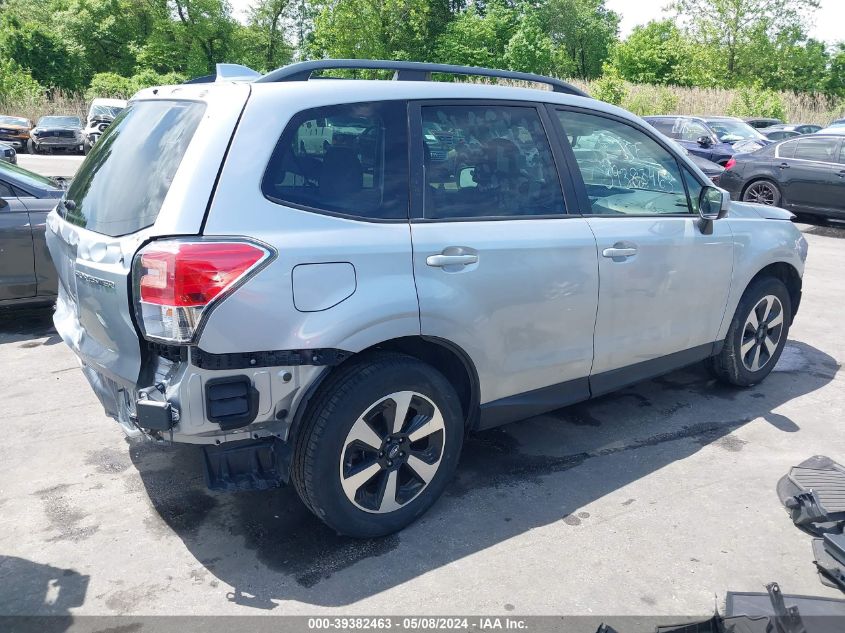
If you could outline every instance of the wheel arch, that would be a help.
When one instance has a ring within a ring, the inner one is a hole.
[[[743,292],[755,282],[760,279],[766,277],[773,277],[783,282],[789,292],[791,305],[791,314],[793,322],[800,305],[802,289],[802,278],[798,271],[792,264],[782,261],[769,264],[756,273],[751,279]]]
[[[740,192],[740,200],[743,200],[746,192],[753,184],[763,181],[766,181],[774,185],[778,192],[781,199],[779,204],[783,204],[783,190],[777,181],[769,174],[757,174],[746,181],[743,185]]]
[[[314,396],[319,390],[339,369],[357,361],[363,356],[374,351],[391,351],[408,355],[428,364],[442,373],[455,389],[459,397],[467,430],[473,428],[477,422],[479,413],[480,387],[476,368],[468,354],[461,348],[450,341],[437,337],[421,336],[417,335],[400,337],[379,342],[352,355],[341,363],[333,367],[327,367],[308,387],[295,410],[287,436],[287,445],[293,445],[305,413],[311,405]]]

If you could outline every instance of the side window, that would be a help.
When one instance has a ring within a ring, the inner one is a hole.
[[[680,119],[681,124],[678,138],[685,141],[697,142],[702,137],[711,137],[710,131],[702,124],[694,120]]]
[[[798,141],[789,141],[791,142],[786,142],[779,145],[776,151],[777,157],[782,158],[793,158]]]
[[[573,150],[591,202],[593,214],[649,215],[658,214],[684,214],[692,212],[676,158],[667,150],[643,132],[627,124],[604,117],[569,111],[558,110],[557,114]]]
[[[422,119],[424,171],[424,218],[438,219],[553,215],[565,213],[563,197],[549,142],[535,107],[483,105],[422,106]]]
[[[275,149],[266,170],[262,183],[262,191],[267,198],[275,202],[369,219],[403,219],[408,217],[407,120],[405,102],[373,102],[316,108],[302,112],[292,118]]]
[[[10,185],[7,184],[0,180],[0,198],[6,198],[15,197],[15,194]]]
[[[703,186],[686,167],[682,167],[683,173],[689,195],[690,205],[691,208],[694,213],[699,213],[699,204],[701,193]]]
[[[834,139],[820,138],[816,139],[812,138],[802,138],[796,142],[797,144],[795,149],[794,158],[805,160],[831,163],[836,162],[836,158],[835,154],[838,142]]]
[[[845,164],[845,143],[843,143],[840,150],[839,159],[839,163],[841,164]]]
[[[670,138],[676,139],[680,138],[680,133],[677,125],[678,119],[646,119],[656,130]]]

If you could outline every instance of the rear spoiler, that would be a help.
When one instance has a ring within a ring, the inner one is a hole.
[[[202,76],[185,81],[184,84],[216,83],[223,82],[250,82],[262,76],[259,72],[245,66],[237,64],[219,63],[216,66],[216,73],[211,75]]]

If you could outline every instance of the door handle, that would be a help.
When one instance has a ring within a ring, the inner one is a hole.
[[[612,248],[607,248],[602,251],[602,256],[608,258],[626,258],[631,257],[637,254],[637,249],[633,247],[620,248],[614,247]]]
[[[433,267],[440,267],[456,265],[460,265],[464,266],[476,263],[478,262],[478,255],[472,254],[457,254],[453,255],[441,254],[426,257],[426,265]]]
[[[838,172],[838,176],[841,178],[845,178],[845,170],[842,170]]]
[[[789,164],[784,162],[779,165],[779,167],[781,170],[790,168],[790,166]]]

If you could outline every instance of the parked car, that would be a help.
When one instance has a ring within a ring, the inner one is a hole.
[[[664,135],[676,141],[693,154],[724,166],[735,153],[742,151],[752,151],[771,142],[740,119],[729,117],[711,117],[707,118],[687,116],[668,115],[670,116],[648,116],[643,118]]]
[[[794,212],[828,218],[845,218],[845,155],[842,136],[814,134],[784,141],[762,149],[754,153],[737,155],[728,165],[720,183],[737,200],[784,208]]]
[[[36,125],[30,132],[29,149],[31,153],[51,152],[57,150],[83,153],[84,147],[82,124],[78,116],[43,116],[38,121]]]
[[[522,73],[471,68],[472,74],[549,84],[553,91],[425,80],[433,73],[469,74],[467,67],[360,60],[322,60],[285,66],[250,83],[225,81],[142,90],[92,149],[60,204],[48,219],[48,245],[61,279],[54,321],[60,335],[82,362],[83,371],[107,412],[131,435],[202,445],[208,482],[214,489],[265,488],[291,481],[307,506],[338,532],[364,538],[390,533],[414,521],[439,497],[455,470],[465,434],[553,410],[698,361],[706,361],[720,380],[742,387],[764,380],[779,358],[799,303],[807,243],[784,210],[729,201],[684,154],[635,116],[559,80]],[[436,122],[462,141],[455,172],[429,169],[432,152],[449,141],[430,132]],[[341,68],[392,70],[395,81],[309,80],[311,74]],[[343,142],[301,149],[301,132],[355,120]]]
[[[105,130],[113,121],[120,112],[125,108],[127,104],[126,100],[105,98],[97,98],[92,101],[86,120],[86,126],[83,133],[84,147],[84,152],[87,154],[100,137]]]
[[[758,130],[764,135],[772,141],[784,140],[795,136],[815,133],[822,129],[822,126],[811,124],[783,124],[779,125],[775,125]]]
[[[10,116],[0,115],[0,142],[10,145],[17,151],[26,151],[32,126],[31,121],[23,117]]]
[[[687,156],[714,184],[718,184],[721,175],[724,171],[724,167],[689,152],[688,150],[672,139],[664,137],[667,143],[671,145],[679,152]]]
[[[837,119],[832,122],[829,127],[836,127],[845,126],[845,119]]]
[[[57,291],[57,276],[45,243],[45,224],[47,215],[56,205],[63,193],[61,182],[43,177],[17,166],[0,162],[0,307],[54,303]]]
[[[754,117],[741,119],[752,127],[759,130],[777,125],[781,125],[785,122],[776,118]]]
[[[833,126],[819,130],[816,134],[823,135],[845,135],[845,125],[841,126]]]
[[[17,154],[15,148],[11,145],[0,141],[0,161],[2,161],[13,164],[17,164]]]

